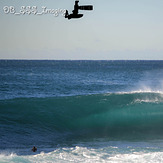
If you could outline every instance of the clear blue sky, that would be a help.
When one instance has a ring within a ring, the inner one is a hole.
[[[92,4],[94,7],[94,11],[79,11],[84,14],[83,18],[75,20],[67,20],[60,14],[57,18],[51,14],[37,15],[21,15],[5,14],[3,8],[5,6],[14,6],[17,12],[19,12],[22,6],[37,6],[39,12],[43,11],[41,6],[45,6],[49,9],[67,9],[72,11],[75,0],[0,0],[0,59],[96,59],[102,60],[105,59],[109,60],[116,59],[152,59],[163,60],[163,0],[80,0],[79,4],[81,5]]]

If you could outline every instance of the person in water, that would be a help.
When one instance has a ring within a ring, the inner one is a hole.
[[[35,152],[37,151],[37,148],[34,146],[33,145],[32,151]]]

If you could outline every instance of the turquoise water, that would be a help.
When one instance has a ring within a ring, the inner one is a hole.
[[[28,61],[6,60],[1,60],[0,63],[0,155],[0,162],[94,162],[133,162],[162,162],[163,153],[163,69],[163,61]],[[34,145],[39,149],[34,154],[31,149]]]

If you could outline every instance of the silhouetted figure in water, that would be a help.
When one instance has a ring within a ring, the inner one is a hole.
[[[65,17],[66,18],[70,19],[73,18],[79,18],[83,17],[83,14],[79,14],[79,12],[78,14],[79,10],[93,10],[93,6],[89,5],[85,6],[80,6],[78,5],[79,1],[77,0],[75,1],[74,10],[73,9],[72,14],[68,14],[68,10],[66,10]]]
[[[34,146],[33,145],[32,151],[35,152],[37,151],[37,148]]]

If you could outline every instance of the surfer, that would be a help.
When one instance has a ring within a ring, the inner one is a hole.
[[[37,151],[37,147],[33,146],[32,151],[35,152]]]

